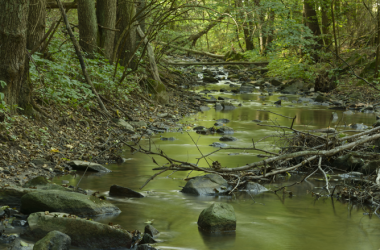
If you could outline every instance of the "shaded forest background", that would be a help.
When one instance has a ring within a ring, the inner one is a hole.
[[[378,1],[366,0],[361,1],[351,0],[234,0],[225,1],[141,0],[77,0],[70,2],[47,0],[5,0],[0,3],[0,90],[2,121],[16,110],[27,115],[52,116],[45,110],[47,106],[63,104],[88,109],[99,107],[106,116],[112,116],[103,104],[107,99],[128,100],[129,94],[148,95],[162,103],[168,102],[167,91],[174,85],[167,73],[177,71],[166,64],[168,54],[188,54],[184,48],[220,55],[225,60],[268,61],[266,77],[276,76],[284,80],[299,79],[321,85],[320,91],[328,91],[340,86],[354,86],[369,83],[375,90],[379,81],[380,45],[380,14]]]

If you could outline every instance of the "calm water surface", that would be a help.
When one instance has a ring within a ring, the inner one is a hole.
[[[197,249],[201,250],[214,249],[333,249],[337,250],[362,249],[380,249],[380,219],[376,217],[370,218],[364,215],[363,208],[324,198],[317,200],[311,196],[310,191],[319,192],[324,183],[311,180],[288,189],[295,195],[291,198],[282,194],[277,195],[269,192],[254,196],[244,191],[231,197],[198,197],[178,192],[187,183],[183,180],[190,172],[168,172],[152,180],[141,192],[148,197],[141,199],[109,199],[123,211],[119,216],[100,219],[104,223],[113,222],[128,230],[143,229],[147,220],[154,220],[153,225],[160,231],[158,249]],[[185,118],[180,122],[211,127],[216,119],[225,118],[232,120],[227,125],[235,130],[234,137],[239,139],[234,142],[226,142],[229,146],[248,147],[252,146],[252,140],[257,141],[266,136],[280,133],[275,129],[256,125],[252,120],[257,119],[268,125],[278,124],[290,126],[292,120],[269,113],[257,111],[264,109],[292,117],[297,116],[294,128],[301,130],[308,130],[338,125],[338,122],[329,124],[332,111],[325,107],[299,103],[294,105],[290,100],[297,100],[298,96],[287,96],[289,100],[282,103],[282,107],[273,107],[273,102],[278,100],[279,95],[271,96],[264,100],[259,98],[259,93],[235,95],[216,92],[210,95],[234,98],[234,104],[242,103],[242,107],[227,112],[211,110]],[[151,170],[156,166],[148,156],[139,153],[132,155],[127,149],[122,156],[128,159],[123,165],[107,165],[114,172],[103,175],[87,174],[80,183],[81,188],[107,193],[111,185],[115,184],[138,190],[155,171]],[[197,141],[200,149],[204,155],[215,150],[210,144],[219,141],[220,135],[200,136],[193,131],[179,133],[167,133],[154,136],[155,147],[162,150],[171,157],[195,163],[200,154],[190,137]],[[237,219],[237,229],[235,234],[212,236],[198,232],[197,221],[200,211],[217,201],[227,202],[234,206]],[[260,160],[257,156],[258,152],[223,150],[209,157],[209,162],[217,160],[225,167],[234,167]],[[366,114],[360,113],[342,117],[342,112],[338,110],[339,120],[338,130],[345,130],[342,124],[363,123],[369,126],[375,121],[374,114]],[[283,185],[290,184],[298,180],[300,176],[293,175],[266,187],[273,190]],[[54,181],[60,184],[62,180],[69,180],[71,185],[75,185],[80,179],[80,172],[78,176],[57,177]],[[257,147],[275,151],[273,138],[258,143]],[[176,141],[162,141],[159,136],[176,137]],[[199,166],[206,167],[208,163],[201,161]],[[154,158],[161,164],[166,163],[162,159]],[[215,85],[211,88],[219,89],[222,85]],[[193,172],[190,177],[202,174]],[[228,155],[231,153],[241,153],[237,155]],[[143,141],[142,145],[147,145],[147,141]]]

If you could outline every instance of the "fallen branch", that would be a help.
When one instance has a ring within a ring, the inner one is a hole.
[[[171,47],[172,48],[189,52],[196,54],[205,55],[211,57],[220,59],[224,59],[224,55],[218,55],[207,52],[197,51],[198,50],[189,49],[182,47],[178,46],[163,42],[156,42],[159,44]]]
[[[182,66],[205,65],[266,65],[269,63],[267,62],[174,62],[164,61],[168,64],[173,65]]]

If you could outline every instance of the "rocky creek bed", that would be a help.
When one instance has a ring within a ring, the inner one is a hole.
[[[318,177],[324,184],[321,191],[310,193],[317,199],[332,196],[342,201],[354,201],[361,204],[368,203],[372,210],[367,214],[376,214],[380,198],[380,190],[375,180],[377,176],[379,141],[377,137],[380,122],[375,119],[380,106],[375,99],[356,100],[343,93],[326,94],[313,91],[313,84],[299,81],[283,81],[277,78],[265,78],[265,68],[257,67],[251,69],[204,67],[195,67],[183,70],[186,77],[194,80],[178,84],[182,87],[173,92],[172,102],[167,105],[159,105],[144,97],[137,97],[135,102],[126,102],[122,107],[128,115],[122,118],[133,117],[133,121],[116,117],[112,122],[95,119],[94,114],[72,110],[57,124],[19,118],[10,133],[3,133],[1,145],[3,152],[1,200],[4,232],[1,238],[3,244],[12,244],[13,249],[32,249],[30,243],[19,241],[18,236],[35,241],[43,238],[48,232],[57,231],[69,236],[71,245],[84,248],[103,249],[118,247],[135,247],[139,249],[152,249],[144,243],[156,243],[155,229],[148,226],[142,231],[122,227],[117,224],[96,222],[93,218],[101,216],[114,216],[122,212],[116,205],[107,201],[111,196],[144,197],[141,193],[122,187],[113,187],[107,195],[79,188],[80,180],[75,187],[68,182],[57,185],[46,179],[58,174],[73,174],[77,171],[90,171],[106,174],[110,172],[106,165],[116,162],[124,163],[123,148],[128,147],[136,152],[152,154],[150,140],[145,139],[161,133],[160,141],[175,142],[177,134],[193,130],[204,136],[220,135],[220,142],[209,143],[218,150],[231,150],[229,143],[241,140],[240,136],[234,136],[235,129],[226,118],[213,121],[213,126],[199,126],[185,119],[179,123],[184,115],[212,110],[228,112],[259,102],[263,113],[282,107],[295,105],[312,106],[325,106],[337,111],[331,115],[331,125],[318,129],[297,130],[293,128],[295,117],[289,117],[289,126],[263,120],[255,119],[253,124],[271,126],[278,130],[287,129],[294,133],[278,136],[284,145],[278,153],[266,148],[256,148],[265,160],[259,165],[256,160],[237,172],[214,160],[209,167],[199,166],[189,161],[182,161],[159,151],[155,152],[155,157],[163,156],[172,163],[168,166],[158,164],[160,172],[173,171],[199,171],[208,174],[201,177],[191,177],[183,188],[182,192],[204,196],[229,196],[237,191],[250,190],[256,195],[269,190],[260,184],[275,182],[297,169],[302,178],[288,187],[305,182],[316,171],[325,174]],[[373,115],[373,129],[369,124],[340,122],[343,116],[352,116],[357,112]],[[309,159],[313,154],[301,155],[303,151],[317,149],[329,156],[318,161],[318,157]],[[349,175],[349,181],[336,185],[332,184],[335,177],[332,171]],[[281,185],[271,191],[293,196],[285,185]],[[256,99],[235,99],[235,97],[255,93]],[[47,236],[49,241],[54,242],[54,238],[66,238],[58,233]],[[271,161],[270,155],[292,155]],[[201,88],[197,93],[181,90],[186,89]],[[273,94],[279,97],[277,101],[268,101]],[[30,130],[22,131],[24,125],[29,125]],[[63,249],[67,249],[67,242],[61,242]],[[237,150],[253,150],[239,146]],[[332,154],[338,147],[347,147]],[[192,78],[197,75],[204,80]],[[356,145],[361,139],[365,142]],[[39,125],[42,130],[34,129]]]

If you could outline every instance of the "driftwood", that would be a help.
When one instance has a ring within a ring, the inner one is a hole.
[[[218,55],[207,52],[199,51],[178,46],[163,42],[156,42],[159,44],[171,47],[172,48],[189,52],[196,54],[204,55],[210,57],[221,59],[224,59],[224,55]]]
[[[270,62],[168,62],[168,61],[165,63],[172,65],[183,66],[202,65],[266,65]]]

